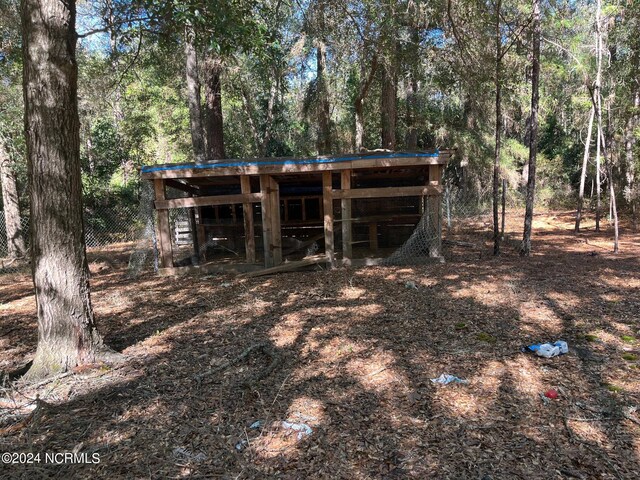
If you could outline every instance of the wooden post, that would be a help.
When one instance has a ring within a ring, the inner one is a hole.
[[[333,269],[336,265],[335,261],[334,244],[334,222],[333,209],[332,186],[332,171],[323,171],[323,209],[324,223],[325,245],[325,253],[328,261]]]
[[[377,227],[377,222],[370,222],[369,225],[369,243],[370,249],[374,252],[378,250],[378,243],[377,236],[378,232]]]
[[[274,267],[282,263],[282,252],[281,229],[280,203],[279,190],[279,185],[275,179],[271,176],[269,177],[270,183],[271,219],[272,223],[271,232],[271,244]]]
[[[351,265],[352,255],[352,199],[341,199],[341,206],[342,230],[342,256],[343,264],[347,265]],[[341,190],[350,190],[351,186],[351,170],[341,170]]]
[[[429,180],[428,184],[431,185],[439,185],[440,183],[440,170],[439,165],[430,165],[429,168]]]
[[[426,197],[427,211],[429,222],[428,228],[432,228],[435,236],[434,240],[431,244],[429,250],[429,257],[441,257],[442,225],[442,200],[441,195],[435,195]],[[441,184],[441,179],[442,169],[440,165],[429,165],[429,185],[436,186]]]
[[[262,222],[264,259],[265,267],[269,268],[274,266],[273,258],[271,248],[271,236],[272,223],[271,218],[272,214],[271,210],[270,185],[270,175],[260,175],[260,188],[262,195],[261,202]]]
[[[245,238],[245,246],[246,258],[248,263],[255,263],[256,259],[255,239],[255,235],[253,211],[253,207],[252,203],[242,203],[243,211]],[[241,184],[241,194],[251,194],[250,177],[245,175],[240,176]]]
[[[502,214],[501,221],[501,240],[504,241],[505,235],[505,221],[506,199],[506,190],[507,186],[506,179],[502,179],[502,201],[501,208],[502,206],[501,213]]]
[[[190,219],[191,233],[194,251],[194,255],[200,262],[200,254],[199,241],[197,229],[196,216],[195,208],[193,207],[189,209]]]
[[[198,220],[197,227],[197,233],[200,257],[200,261],[206,261],[206,251],[207,247],[206,242],[206,236],[205,227],[202,214],[202,207],[196,207],[197,216]]]
[[[173,260],[170,228],[169,215],[169,210],[156,210],[158,221],[158,242],[160,253],[160,262],[161,268],[166,268],[173,267]],[[164,179],[155,179],[154,182],[155,200],[165,200],[166,198]]]

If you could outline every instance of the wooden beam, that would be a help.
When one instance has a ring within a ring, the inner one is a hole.
[[[438,185],[442,184],[441,183],[440,175],[441,171],[438,165],[430,165],[429,168],[429,185],[433,186]]]
[[[243,212],[245,236],[245,244],[246,258],[248,263],[255,263],[256,259],[255,238],[255,233],[253,211],[253,203],[245,202],[242,204],[243,208]],[[241,186],[241,191],[243,195],[251,194],[250,176],[240,176]]]
[[[270,186],[271,216],[272,227],[271,228],[271,246],[274,266],[280,265],[282,262],[282,252],[281,229],[280,206],[279,185],[275,179],[269,176]]]
[[[157,210],[158,224],[158,235],[160,255],[160,264],[162,268],[166,268],[173,267],[173,260],[171,236],[170,229],[169,214],[168,210]],[[154,189],[156,201],[164,201],[166,193],[164,180],[160,179],[156,179],[154,182]]]
[[[183,191],[193,194],[196,194],[200,192],[199,188],[195,187],[184,182],[180,180],[170,179],[165,179],[165,186],[170,187]]]
[[[290,272],[313,265],[317,265],[326,261],[326,257],[323,255],[317,255],[315,256],[303,258],[302,260],[289,262],[273,267],[249,273],[242,276],[251,278],[279,273]]]
[[[334,226],[333,222],[334,218],[333,211],[332,182],[332,171],[327,171],[323,173],[323,210],[324,222],[325,244],[325,253],[328,261],[333,269],[336,265],[334,247]]]
[[[349,198],[343,198],[341,201],[342,236],[342,259],[344,264],[349,265],[351,264],[352,254],[352,224],[351,220],[352,214],[352,200]],[[341,189],[348,192],[351,188],[351,170],[341,170]]]
[[[198,273],[224,273],[243,274],[257,270],[261,267],[255,264],[237,263],[227,264],[213,263],[214,262],[200,265],[193,265],[178,267],[159,268],[157,273],[161,276],[174,276]]]
[[[441,195],[442,191],[441,186],[433,186],[428,186],[387,187],[376,188],[342,189],[331,190],[330,195],[335,199],[339,199],[350,198],[354,199],[363,198],[383,198],[396,197],[419,196],[436,196]]]
[[[158,210],[177,208],[225,205],[247,203],[255,203],[260,202],[262,198],[261,193],[251,193],[247,194],[241,194],[223,195],[196,197],[156,200],[155,207]]]
[[[268,268],[273,267],[274,263],[271,248],[271,236],[272,222],[271,217],[272,215],[270,193],[270,175],[260,175],[261,210],[262,220],[263,241],[264,261],[265,267]]]

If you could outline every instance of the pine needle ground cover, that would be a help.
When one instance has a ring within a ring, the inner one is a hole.
[[[162,278],[149,273],[135,279],[126,276],[127,255],[117,250],[91,253],[92,299],[104,340],[127,356],[127,362],[117,367],[87,366],[36,386],[5,384],[0,394],[0,452],[82,452],[99,455],[100,463],[2,465],[1,478],[492,478],[636,478],[640,467],[640,275],[640,235],[623,229],[620,255],[611,254],[610,233],[595,234],[587,222],[584,234],[573,235],[571,213],[559,212],[534,217],[534,256],[525,260],[517,255],[517,236],[523,219],[509,218],[503,256],[492,258],[488,221],[480,218],[471,229],[450,234],[445,264],[414,267],[382,267],[298,272],[258,278],[217,275]],[[0,370],[9,371],[22,365],[34,353],[37,335],[32,285],[28,276],[0,276]],[[569,342],[569,354],[547,360],[519,351],[522,345],[560,339]],[[445,372],[467,380],[468,384],[437,385],[430,381]],[[543,397],[550,388],[558,393],[557,400]]]

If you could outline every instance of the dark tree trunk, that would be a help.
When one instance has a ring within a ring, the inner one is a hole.
[[[418,83],[413,73],[412,73],[407,81],[406,115],[407,128],[406,143],[407,150],[417,150],[418,137],[416,125],[417,99]]]
[[[636,191],[636,168],[634,160],[634,150],[636,142],[634,131],[638,125],[638,115],[636,112],[640,111],[640,90],[636,90],[634,94],[634,111],[627,124],[625,144],[626,174],[626,183],[627,199],[631,208],[632,222],[632,228],[635,233],[638,228],[638,194]]]
[[[397,111],[396,82],[397,78],[395,64],[395,54],[385,63],[382,72],[381,107],[381,122],[382,130],[381,139],[382,143],[381,148],[391,150],[396,150],[396,125]]]
[[[205,116],[206,150],[208,159],[221,159],[226,157],[224,147],[223,116],[222,108],[221,85],[222,61],[218,58],[208,55],[205,60],[204,70],[205,84]]]
[[[411,28],[410,54],[413,58],[410,65],[409,74],[406,83],[406,120],[407,130],[405,142],[407,150],[416,150],[418,142],[417,118],[418,108],[417,100],[418,88],[418,76],[419,68],[418,59],[420,55],[420,32],[418,27],[414,25]]]
[[[38,322],[38,344],[33,364],[26,376],[32,380],[70,369],[76,365],[95,361],[105,350],[95,325],[90,296],[88,267],[84,243],[80,170],[75,17],[75,1],[64,2],[57,0],[22,0],[23,68],[23,82],[25,113],[25,130],[31,198],[31,219],[32,271],[36,295]]]
[[[501,44],[502,38],[500,24],[501,0],[497,0],[495,10],[495,27],[496,35],[495,39],[496,45],[495,72],[495,96],[496,110],[495,133],[495,147],[493,177],[493,225],[494,255],[499,255],[500,251],[499,204],[500,200],[499,191],[500,163],[501,137],[502,120],[501,99],[501,89],[502,83],[501,74],[502,52]]]
[[[21,232],[21,220],[19,208],[19,200],[15,175],[12,169],[10,160],[4,144],[0,140],[0,181],[2,189],[2,197],[7,240],[7,252],[9,258],[23,257],[26,253],[26,249],[24,239]]]
[[[538,122],[539,88],[540,66],[540,44],[541,36],[540,13],[540,0],[533,0],[533,44],[532,77],[531,112],[530,123],[530,138],[528,167],[528,175],[525,216],[523,238],[521,249],[521,255],[529,256],[531,252],[531,238],[535,191],[537,146]]]
[[[201,105],[201,87],[198,74],[198,64],[196,50],[194,44],[195,34],[192,28],[188,27],[185,30],[185,49],[187,97],[190,123],[190,130],[195,161],[199,163],[203,162],[206,157]]]
[[[367,74],[365,66],[364,58],[362,59],[360,83],[359,90],[354,102],[355,112],[355,150],[360,151],[364,149],[364,135],[365,131],[364,110],[364,103],[378,66],[378,55],[377,52],[373,55],[369,69],[369,73]],[[364,56],[364,49],[363,47],[363,58]]]
[[[320,155],[331,153],[330,111],[329,95],[326,74],[326,43],[322,40],[318,40],[318,46],[316,51],[317,61],[317,80],[318,96],[319,100],[318,105],[318,129],[317,150]]]

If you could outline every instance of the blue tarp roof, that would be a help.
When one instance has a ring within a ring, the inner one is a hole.
[[[436,157],[440,156],[440,150],[426,152],[376,152],[338,156],[302,157],[301,158],[289,157],[285,158],[279,157],[260,159],[241,159],[219,160],[210,161],[202,163],[183,163],[143,166],[140,172],[145,173],[164,171],[196,169],[210,169],[236,167],[261,166],[323,164],[332,163],[349,162],[361,160],[401,158],[430,157]]]

